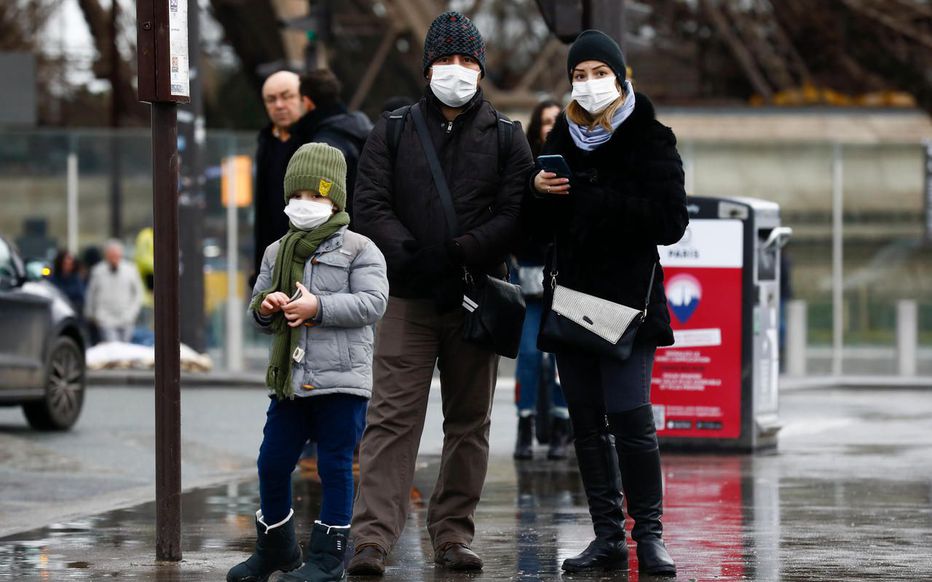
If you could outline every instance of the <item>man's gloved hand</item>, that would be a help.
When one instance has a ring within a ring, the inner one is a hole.
[[[431,284],[431,295],[438,312],[445,313],[462,307],[463,297],[465,289],[462,278],[449,275],[439,278]]]
[[[461,252],[453,256],[455,243],[451,240],[443,244],[430,245],[422,247],[414,239],[402,243],[403,248],[413,255],[408,268],[409,275],[413,283],[429,290],[439,312],[451,311],[461,305],[463,293],[462,268],[458,259]]]
[[[402,247],[414,256],[409,263],[410,267],[409,270],[420,275],[439,275],[452,271],[455,265],[452,260],[445,244],[438,244],[422,246],[416,241],[412,240],[407,240],[402,243]]]

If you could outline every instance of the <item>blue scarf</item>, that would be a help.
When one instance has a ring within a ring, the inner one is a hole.
[[[568,119],[568,123],[570,134],[576,146],[585,151],[592,151],[610,140],[615,130],[631,115],[635,107],[635,95],[631,81],[625,81],[625,88],[626,97],[622,106],[614,113],[611,124],[613,129],[609,132],[600,124],[591,129],[579,125]]]

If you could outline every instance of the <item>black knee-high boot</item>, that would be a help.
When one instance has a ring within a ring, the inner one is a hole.
[[[614,434],[623,487],[627,500],[628,513],[635,520],[631,536],[637,543],[637,555],[640,569],[652,575],[676,575],[675,564],[666,549],[662,539],[662,475],[659,451],[651,405],[647,404],[634,410],[608,415],[610,433]]]
[[[564,561],[562,568],[569,572],[592,570],[609,570],[628,569],[628,549],[625,541],[624,516],[616,461],[609,434],[593,432],[576,436],[574,443],[580,472],[596,537],[583,552]]]

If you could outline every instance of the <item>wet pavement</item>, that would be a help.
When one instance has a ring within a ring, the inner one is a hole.
[[[678,564],[681,580],[932,580],[932,391],[821,389],[788,392],[780,399],[783,422],[779,451],[754,455],[690,455],[667,452],[664,457],[667,545]],[[184,496],[184,562],[160,565],[154,561],[154,504],[148,503],[10,536],[0,540],[0,579],[33,580],[95,580],[106,579],[184,581],[223,580],[227,569],[246,555],[254,539],[252,516],[257,503],[257,485],[251,480],[192,491]],[[478,515],[475,548],[487,562],[482,574],[453,574],[433,567],[424,521],[426,508],[416,505],[390,562],[385,581],[550,580],[646,580],[633,569],[629,575],[561,577],[559,562],[583,548],[592,534],[574,461],[514,463],[509,457],[510,431],[493,438],[493,458]],[[319,506],[319,484],[312,478],[296,474],[297,512],[302,539]],[[437,469],[437,457],[425,456],[415,479],[423,498],[427,498]]]

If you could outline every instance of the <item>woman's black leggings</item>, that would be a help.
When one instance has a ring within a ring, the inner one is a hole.
[[[566,400],[576,436],[606,432],[606,415],[627,412],[644,406],[650,403],[651,374],[656,348],[652,346],[636,346],[627,361],[619,361],[599,356],[574,353],[557,353],[557,362],[561,385]]]

